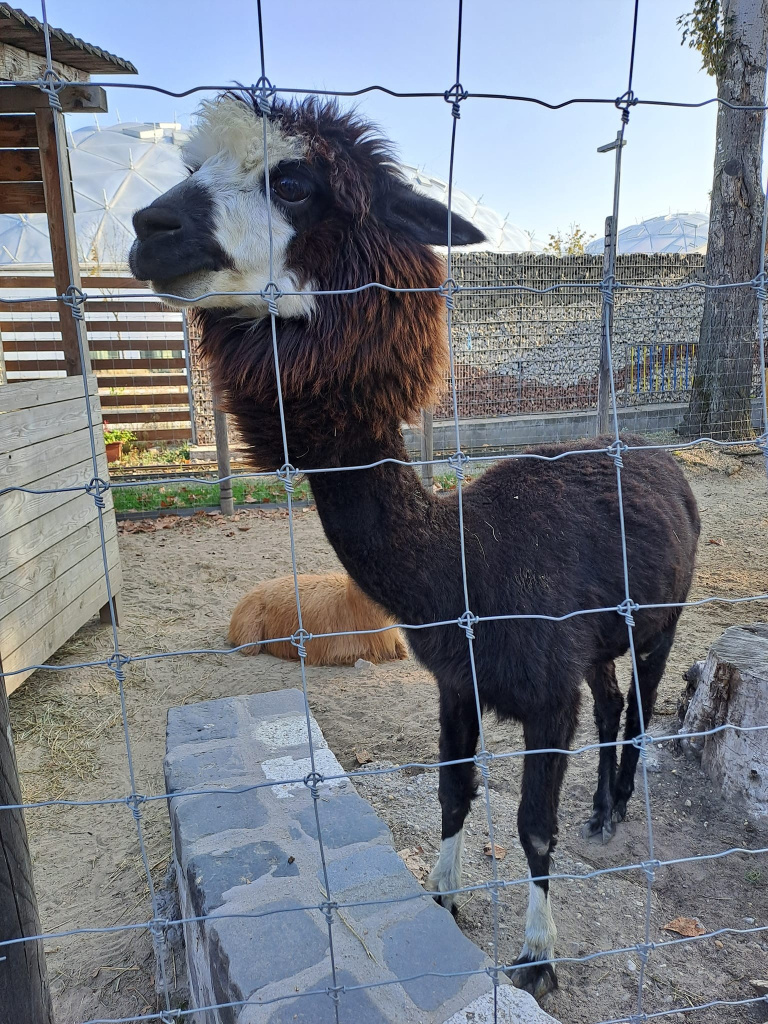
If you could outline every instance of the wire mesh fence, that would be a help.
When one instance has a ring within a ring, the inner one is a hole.
[[[463,633],[477,719],[478,746],[471,756],[344,773],[346,778],[362,778],[420,768],[430,771],[460,764],[474,765],[480,773],[480,801],[484,808],[490,849],[491,879],[442,891],[444,895],[489,893],[492,967],[472,972],[434,971],[398,979],[447,978],[474,973],[490,977],[494,995],[493,1024],[502,1019],[496,999],[501,981],[521,968],[499,954],[499,894],[530,882],[528,878],[503,878],[499,867],[490,789],[495,765],[508,760],[574,756],[608,747],[637,749],[640,760],[640,795],[647,825],[647,855],[590,872],[551,872],[549,880],[578,881],[635,873],[643,883],[642,934],[623,946],[581,955],[548,957],[545,964],[585,964],[630,953],[637,959],[637,993],[633,1011],[594,1024],[622,1024],[765,1003],[765,996],[710,1000],[695,1006],[648,1008],[646,1001],[651,962],[660,949],[689,946],[724,934],[764,935],[768,926],[730,927],[672,940],[655,941],[651,929],[653,887],[658,871],[674,865],[711,864],[729,856],[765,856],[768,848],[736,846],[702,854],[662,857],[655,846],[647,757],[653,744],[675,738],[649,735],[641,710],[638,734],[632,738],[571,749],[544,746],[495,752],[487,745],[482,714],[483,684],[476,667],[476,637],[485,622],[563,622],[591,615],[618,615],[626,625],[635,700],[643,708],[635,646],[635,616],[656,606],[634,601],[627,559],[627,529],[622,493],[623,460],[638,450],[694,448],[706,442],[732,448],[757,445],[768,459],[763,303],[765,299],[764,225],[759,273],[755,280],[731,284],[759,294],[757,339],[748,325],[744,360],[753,373],[747,401],[755,400],[756,437],[727,442],[698,437],[673,443],[627,444],[619,433],[618,409],[646,394],[677,397],[690,389],[696,342],[687,326],[683,339],[675,335],[675,314],[664,304],[678,296],[703,295],[702,281],[674,285],[622,280],[622,263],[612,265],[604,277],[601,262],[575,261],[558,281],[540,275],[553,263],[533,260],[522,269],[534,276],[514,278],[511,260],[496,268],[504,283],[478,284],[461,278],[461,267],[452,250],[449,225],[446,281],[438,287],[413,290],[438,293],[445,300],[450,362],[450,395],[443,408],[452,420],[456,441],[451,454],[431,461],[453,473],[457,494],[459,567],[464,601],[454,618],[399,623],[414,636],[425,630],[455,629]],[[477,613],[472,609],[463,514],[467,456],[462,444],[460,418],[481,407],[488,416],[516,402],[516,411],[540,412],[546,401],[560,401],[558,408],[590,408],[597,401],[596,362],[602,337],[597,325],[606,306],[615,306],[615,328],[606,348],[611,362],[612,437],[595,445],[556,453],[514,451],[486,456],[486,460],[528,460],[541,466],[579,457],[613,462],[618,500],[616,531],[623,559],[623,599],[615,605],[571,608],[555,614],[545,601],[533,611]],[[141,791],[136,776],[125,676],[149,661],[228,655],[236,650],[196,644],[175,651],[123,651],[113,606],[111,608],[112,650],[108,657],[66,663],[24,666],[44,672],[98,668],[112,673],[117,689],[129,787],[122,795],[105,799],[77,800],[50,798],[7,804],[0,811],[36,812],[46,807],[88,807],[130,812],[146,891],[147,917],[135,924],[90,922],[69,929],[5,940],[0,949],[88,934],[145,931],[151,935],[161,972],[161,1006],[156,1011],[98,1022],[184,1020],[205,1007],[173,1008],[170,980],[164,973],[162,949],[168,929],[205,920],[206,914],[171,920],[163,914],[147,849],[144,818],[150,806],[167,804],[169,793]],[[298,626],[295,634],[258,642],[288,641],[297,648],[311,769],[303,777],[271,779],[251,786],[216,788],[215,799],[294,783],[310,793],[322,869],[323,898],[315,904],[246,915],[255,922],[271,913],[318,912],[328,930],[330,985],[262,1001],[255,995],[206,1008],[217,1010],[267,1006],[288,998],[328,997],[335,1022],[344,1021],[344,1000],[353,992],[379,987],[390,982],[352,985],[341,982],[334,954],[334,934],[345,910],[362,905],[386,905],[399,899],[336,903],[325,861],[321,787],[340,777],[320,772],[311,725],[306,650],[315,638],[304,629],[299,594],[294,507],[298,472],[289,460],[290,419],[283,407],[269,179],[265,183],[270,224],[270,283],[259,293],[268,305],[279,402],[284,463],[270,472],[232,474],[233,482],[277,480],[285,494]],[[118,494],[134,484],[102,479],[94,437],[95,424],[90,403],[86,403],[92,455],[91,476],[72,488],[90,496],[97,510],[107,594],[111,596],[105,517],[105,493]],[[473,98],[460,84],[461,7],[459,3],[456,81],[443,95],[450,126],[449,216],[454,156],[462,104]],[[82,323],[99,323],[99,310],[110,300],[84,293],[73,286],[64,297],[86,343]],[[261,36],[261,79],[251,92],[262,126],[265,166],[269,166],[267,121],[275,91],[268,80]],[[610,103],[620,110],[622,139],[632,110],[641,103],[664,104],[669,101],[641,101],[632,94],[633,37],[628,89],[619,99],[569,100],[565,103]],[[388,456],[366,464],[301,467],[310,484],[315,474],[358,473],[403,460]],[[637,302],[654,303],[650,321],[660,326],[661,336],[636,337]],[[682,602],[675,607],[695,607],[713,601],[731,604],[768,600],[766,592],[727,597],[713,596]],[[545,350],[563,333],[572,338],[570,363],[558,366]],[[58,84],[47,47],[49,74],[39,83],[56,109]],[[220,482],[191,475],[184,482],[170,476],[163,484],[207,489]],[[22,494],[32,499],[59,489],[9,486],[0,495]],[[507,100],[554,106],[534,98],[507,96]],[[727,724],[694,734],[705,736],[735,728]],[[490,296],[514,296],[518,304],[495,303]],[[614,219],[618,213],[620,149],[614,203]],[[679,314],[682,331],[697,315]],[[498,344],[501,336],[517,339],[517,347]],[[211,798],[210,788],[184,792]],[[314,299],[320,303],[329,293],[316,289]],[[155,296],[138,296],[138,301],[156,302]],[[432,900],[427,891],[410,898]],[[115,370],[111,348],[104,353]],[[369,281],[363,288],[388,287]]]

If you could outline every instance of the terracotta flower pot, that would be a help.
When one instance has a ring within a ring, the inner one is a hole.
[[[108,463],[116,462],[121,458],[123,442],[121,441],[117,441],[106,443],[106,454]]]

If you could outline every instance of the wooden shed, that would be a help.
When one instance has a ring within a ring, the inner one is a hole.
[[[0,2],[0,81],[15,83],[0,87],[0,213],[47,213],[56,296],[69,295],[69,301],[41,302],[46,310],[57,307],[65,374],[46,379],[5,381],[0,336],[0,668],[6,673],[44,662],[94,614],[110,619],[97,504],[86,486],[95,477],[108,481],[100,404],[95,379],[91,374],[87,335],[77,296],[81,285],[74,226],[74,206],[64,120],[65,112],[106,112],[105,90],[89,84],[90,74],[136,74],[133,64],[54,27],[49,32],[56,101],[38,84],[47,70],[45,32],[39,20]],[[102,513],[111,588],[117,613],[121,579],[114,512],[109,491],[105,493]],[[5,677],[7,692],[14,690],[30,672]],[[94,471],[88,415],[89,404],[96,448],[96,467]]]

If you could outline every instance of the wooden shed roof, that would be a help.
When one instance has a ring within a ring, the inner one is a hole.
[[[85,72],[100,74],[138,74],[137,70],[132,63],[57,28],[50,26],[51,55],[54,60]],[[43,24],[37,19],[0,1],[0,41],[40,56],[46,56]]]

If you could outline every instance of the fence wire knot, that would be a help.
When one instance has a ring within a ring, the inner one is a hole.
[[[629,627],[635,627],[635,621],[632,613],[638,610],[640,606],[632,600],[628,598],[616,607],[616,611],[624,617],[625,621]]]
[[[480,619],[475,614],[468,610],[467,609],[457,620],[457,624],[465,631],[466,635],[469,640],[475,640],[475,635],[473,629],[473,625],[477,623]]]
[[[138,794],[132,794],[125,798],[125,802],[131,811],[134,818],[137,822],[141,819],[141,805],[146,802],[147,798],[146,796]],[[151,929],[154,922],[150,922],[150,931]]]
[[[345,986],[341,985],[342,986],[328,986],[325,991],[336,1004],[339,1005],[339,996],[345,992]]]
[[[72,317],[77,320],[85,320],[83,306],[88,299],[87,294],[80,288],[74,285],[70,285],[63,294],[62,298],[62,302],[70,308]]]
[[[47,94],[51,109],[62,111],[62,106],[58,94],[66,83],[53,68],[47,68],[41,76],[42,80],[39,87],[41,91]]]
[[[453,117],[457,119],[461,117],[460,103],[468,97],[468,93],[458,81],[449,89],[444,94],[444,100],[451,105],[451,112]]]
[[[277,317],[279,315],[277,300],[282,297],[282,293],[274,282],[270,281],[265,286],[260,295],[267,301],[269,315]]]
[[[314,771],[307,774],[303,780],[303,784],[309,788],[312,799],[317,801],[318,797],[318,786],[324,782],[324,777],[321,773]]]
[[[484,781],[488,781],[490,777],[490,765],[494,758],[492,754],[486,750],[482,750],[474,756],[473,761],[478,767]]]
[[[267,116],[272,113],[276,92],[275,88],[267,77],[263,76],[251,87],[251,93],[261,113]]]
[[[662,866],[659,860],[650,860],[644,862],[640,865],[643,870],[647,880],[651,883],[655,881],[656,875],[656,870]]]
[[[289,495],[293,494],[295,484],[294,483],[295,478],[299,473],[290,463],[286,463],[277,471],[276,475],[282,482],[286,491]]]
[[[633,1014],[627,1019],[629,1024],[646,1024],[649,1018],[645,1012],[637,1014]]]
[[[599,288],[604,303],[609,306],[613,306],[615,299],[614,293],[616,282],[615,275],[609,274],[601,280]]]
[[[766,273],[764,269],[750,281],[751,286],[755,289],[759,301],[764,302],[768,299],[768,289],[766,285]]]
[[[462,481],[464,478],[464,466],[469,462],[469,458],[467,454],[460,450],[458,450],[450,456],[447,461],[449,466],[454,470],[458,481]]]
[[[96,507],[103,510],[105,506],[104,494],[110,489],[110,483],[98,477],[93,477],[85,487],[85,491],[92,496]]]
[[[180,1019],[182,1011],[179,1009],[172,1009],[170,1010],[162,1011],[159,1020],[160,1024],[173,1024],[173,1022]]]
[[[437,293],[445,298],[446,306],[448,310],[454,310],[454,304],[453,295],[457,293],[460,289],[454,278],[447,278],[440,286]]]
[[[647,964],[650,953],[654,947],[654,943],[650,942],[644,942],[636,945],[635,950],[638,957],[641,961],[643,965]]]
[[[612,459],[617,469],[622,469],[624,465],[623,460],[623,453],[629,449],[629,445],[619,439],[617,439],[608,447],[607,452]]]
[[[150,933],[154,939],[163,939],[166,930],[170,925],[171,923],[168,919],[155,917],[149,923],[149,929]]]
[[[338,904],[334,901],[328,900],[319,905],[319,909],[325,918],[329,926],[333,924],[333,911],[338,910]]]
[[[627,91],[615,100],[615,106],[622,111],[621,119],[624,124],[627,124],[629,119],[629,109],[634,106],[639,102],[632,89],[628,89]]]
[[[124,666],[129,664],[131,660],[130,656],[123,654],[119,652],[115,652],[108,657],[105,663],[115,675],[120,683],[125,679]]]
[[[302,627],[293,634],[290,639],[291,644],[296,647],[300,659],[305,659],[307,655],[305,644],[306,641],[311,640],[313,635]]]

